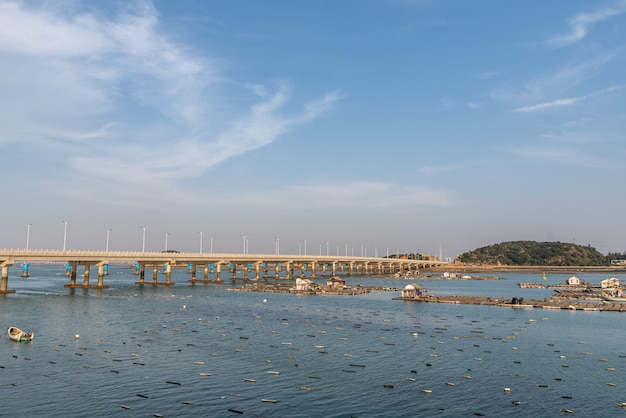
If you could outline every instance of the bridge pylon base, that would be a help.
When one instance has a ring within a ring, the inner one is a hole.
[[[73,288],[92,289],[107,289],[111,287],[108,285],[94,285],[74,284],[66,284],[65,283],[64,288]]]
[[[151,282],[143,281],[145,282],[138,281],[140,282],[135,282],[136,285],[145,285],[164,286],[168,286],[175,285],[175,283],[173,282],[158,282],[153,281]]]

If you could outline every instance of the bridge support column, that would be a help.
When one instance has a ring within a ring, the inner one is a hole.
[[[70,283],[72,286],[76,286],[77,270],[77,268],[78,266],[76,262],[72,262],[71,264],[70,262]]]
[[[260,262],[256,262],[255,265],[255,280],[259,280],[260,278]]]
[[[191,275],[191,281],[196,281],[196,278],[197,268],[196,264],[190,264],[189,272]]]
[[[221,282],[221,262],[217,262],[219,263],[216,263],[216,280],[217,282]]]
[[[22,267],[22,272],[21,277],[27,278],[28,276],[29,278],[29,265],[28,263],[24,263]]]
[[[278,279],[280,275],[280,263],[276,263],[275,266],[275,279]]]
[[[166,281],[167,283],[171,282],[171,265],[168,263],[166,263],[165,266],[165,273]]]
[[[317,267],[316,262],[312,262],[311,265],[311,276],[312,278],[316,278],[316,271]],[[304,278],[304,273],[303,276]]]
[[[264,266],[264,279],[268,279],[269,277],[269,267],[267,263],[265,263]]]
[[[158,280],[158,265],[155,263],[153,266],[153,275],[152,284],[157,284]]]
[[[236,263],[233,263],[232,266],[232,280],[236,280]]]
[[[105,273],[105,266],[107,265],[98,265],[98,287],[102,287],[103,285],[103,280]]]
[[[204,265],[203,273],[203,277],[204,281],[208,281],[209,279],[209,267],[208,263]]]
[[[90,266],[89,264],[85,264],[84,267],[84,272],[83,279],[84,277],[83,283],[83,287],[88,288],[89,286],[90,270]]]
[[[352,276],[354,272],[354,262],[350,262],[349,267],[348,276]]]
[[[7,264],[3,263],[1,268],[2,268],[0,283],[0,294],[4,294],[15,293],[15,290],[9,290],[8,287],[8,282],[9,266],[12,264]]]
[[[336,263],[333,262],[331,265],[331,274],[332,276],[336,276]]]

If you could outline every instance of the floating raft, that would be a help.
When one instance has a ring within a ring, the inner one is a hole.
[[[522,308],[557,309],[587,311],[599,311],[626,312],[626,303],[602,301],[567,300],[553,299],[546,300],[524,299],[519,303],[515,304],[511,303],[511,299],[487,297],[475,296],[461,296],[450,295],[446,296],[432,296],[425,298],[397,297],[392,300],[396,300],[435,303],[464,304],[497,306],[513,308]]]

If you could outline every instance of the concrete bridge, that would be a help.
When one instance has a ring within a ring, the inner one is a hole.
[[[9,267],[15,264],[22,264],[22,277],[28,277],[28,262],[57,262],[67,264],[66,276],[70,276],[70,283],[64,287],[102,289],[110,287],[103,283],[109,264],[130,263],[135,264],[139,280],[135,283],[139,285],[174,285],[171,281],[171,267],[186,266],[191,274],[191,282],[222,282],[222,270],[230,270],[232,280],[237,280],[237,269],[243,272],[243,280],[274,277],[278,278],[293,279],[297,275],[315,278],[318,274],[345,275],[392,274],[398,272],[415,270],[447,264],[441,261],[415,260],[395,258],[296,255],[192,253],[174,252],[115,252],[97,251],[0,249],[0,265],[1,269],[0,294],[14,293],[16,290],[8,290]],[[90,283],[91,266],[97,267],[97,284]],[[78,266],[83,266],[83,284],[76,282]],[[148,282],[145,278],[146,267],[152,267],[152,280]],[[162,266],[165,277],[164,281],[159,281],[158,273]],[[198,268],[202,268],[204,279],[197,279]],[[215,280],[209,280],[209,269],[215,274]],[[269,271],[274,270],[271,277]]]

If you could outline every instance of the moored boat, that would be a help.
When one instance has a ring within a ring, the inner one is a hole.
[[[9,327],[7,331],[9,338],[14,341],[21,342],[25,342],[32,341],[34,337],[34,332],[29,333],[25,332],[20,329],[16,327]]]

